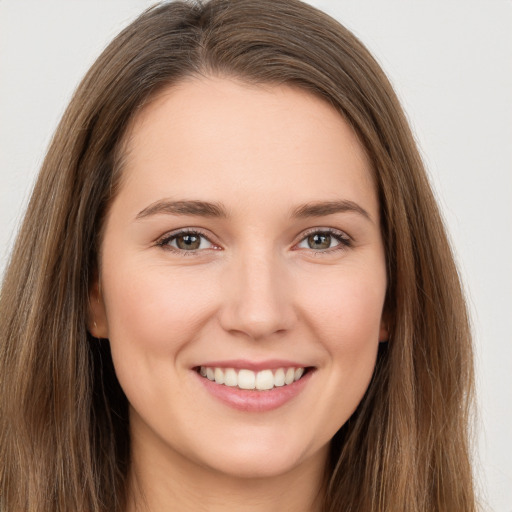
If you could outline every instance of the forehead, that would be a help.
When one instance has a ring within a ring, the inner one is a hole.
[[[364,150],[352,128],[334,108],[325,101],[303,90],[285,85],[258,86],[226,78],[191,78],[162,90],[133,119],[126,136],[122,186],[134,190],[142,201],[154,200],[156,192],[179,196],[200,195],[200,199],[213,200],[258,197],[274,197],[278,194],[297,202],[339,199],[340,193],[344,198],[355,200],[364,196],[373,203],[369,208],[377,209],[371,166]]]

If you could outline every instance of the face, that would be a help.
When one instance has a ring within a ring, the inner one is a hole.
[[[352,129],[332,107],[308,93],[285,86],[257,87],[217,77],[188,80],[163,92],[137,115],[129,131],[121,187],[108,212],[102,244],[100,281],[91,291],[91,333],[110,340],[116,373],[130,403],[130,424],[134,455],[185,461],[188,467],[246,477],[273,476],[304,465],[325,462],[329,441],[354,411],[366,391],[374,369],[379,341],[386,338],[382,315],[386,286],[385,260],[379,224],[379,206],[368,160]]]

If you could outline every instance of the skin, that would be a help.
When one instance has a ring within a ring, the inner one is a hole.
[[[379,223],[379,206],[369,162],[353,130],[331,106],[306,92],[286,86],[256,86],[224,78],[191,78],[160,93],[136,115],[128,133],[122,183],[107,215],[101,251],[101,274],[91,290],[91,334],[110,340],[116,373],[129,401],[133,460],[130,481],[130,510],[180,510],[237,511],[318,510],[329,441],[354,411],[366,391],[374,368],[379,341],[388,338],[382,313],[386,288],[385,258]],[[207,393],[194,367],[206,361],[237,359],[257,361],[277,358],[301,362],[315,369],[301,393],[279,408],[261,413],[236,410]],[[224,207],[227,217],[147,211],[159,201],[205,200]],[[184,227],[199,230],[206,235],[198,249],[187,253],[161,241]],[[291,214],[304,204],[349,200],[356,209],[296,217]],[[349,246],[332,237],[328,249],[311,248],[307,235],[331,229],[351,242]]]

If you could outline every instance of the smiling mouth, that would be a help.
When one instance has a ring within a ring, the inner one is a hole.
[[[257,372],[247,369],[241,369],[199,366],[195,369],[201,376],[220,385],[246,390],[264,391],[268,391],[278,387],[285,387],[299,380],[310,371],[314,369],[311,367],[285,367],[274,369],[265,369]]]

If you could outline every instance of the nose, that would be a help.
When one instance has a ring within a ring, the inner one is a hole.
[[[255,340],[260,340],[278,334],[282,334],[292,329],[297,319],[295,308],[292,300],[293,292],[288,274],[283,267],[283,263],[271,255],[253,255],[237,259],[226,274],[223,293],[224,299],[222,309],[220,313],[220,322],[223,329],[233,334],[243,335]]]

